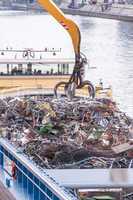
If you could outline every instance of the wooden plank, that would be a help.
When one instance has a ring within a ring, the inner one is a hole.
[[[125,144],[121,144],[117,146],[112,147],[112,150],[115,151],[113,152],[117,154],[122,153],[129,150],[133,149],[133,144],[127,143],[123,143]]]
[[[0,200],[16,200],[13,196],[4,185],[0,182]]]

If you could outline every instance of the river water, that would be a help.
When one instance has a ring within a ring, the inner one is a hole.
[[[112,20],[75,16],[68,16],[76,21],[80,28],[82,37],[81,50],[86,55],[89,60],[90,65],[93,69],[86,68],[86,79],[91,80],[95,85],[102,78],[105,87],[111,85],[113,89],[113,95],[118,104],[121,109],[133,117],[133,50],[133,23]],[[20,12],[15,13],[7,11],[9,12],[0,12],[0,26],[1,24],[0,33],[0,49],[4,48],[9,47],[20,49],[29,48],[40,49],[46,47],[62,48],[61,53],[56,57],[65,58],[73,58],[74,56],[73,48],[68,34],[62,28],[52,17],[47,15],[30,14],[26,15],[26,13]]]

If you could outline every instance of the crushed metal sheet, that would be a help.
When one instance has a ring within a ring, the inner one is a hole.
[[[133,144],[127,143],[123,143],[125,144],[121,144],[117,146],[112,147],[112,150],[117,154],[119,154],[129,150],[132,150],[133,148]]]

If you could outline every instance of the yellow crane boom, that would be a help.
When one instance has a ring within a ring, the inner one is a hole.
[[[79,28],[78,27],[75,22],[74,22],[66,17],[63,12],[59,9],[53,1],[54,0],[38,0],[38,3],[58,21],[58,23],[62,25],[66,30],[69,34],[71,38],[73,45],[75,53],[75,64],[73,72],[69,80],[69,82],[61,82],[55,86],[54,92],[57,97],[57,90],[59,86],[64,85],[66,95],[71,98],[75,95],[75,89],[80,89],[86,85],[88,86],[89,95],[92,97],[96,96],[95,95],[95,90],[93,86],[90,81],[83,81],[83,76],[84,66],[87,61],[86,58],[82,57],[80,50],[81,37]]]
[[[65,17],[64,13],[60,10],[52,0],[38,0],[39,4],[57,20],[59,24],[62,24],[60,25],[64,27],[69,34],[72,40],[73,45],[75,53],[75,54],[77,57],[80,53],[80,42],[81,38],[80,35],[80,31],[77,25],[76,24],[76,23],[69,19]]]

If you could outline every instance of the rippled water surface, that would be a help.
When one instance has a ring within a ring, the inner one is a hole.
[[[131,116],[133,116],[133,50],[133,23],[112,20],[75,16],[67,16],[74,19],[78,24],[80,28],[82,36],[82,41],[81,48],[88,58],[91,66],[97,68],[93,69],[86,69],[86,79],[90,79],[94,84],[98,82],[101,77],[105,86],[111,85],[113,89],[114,99],[120,104],[120,108],[126,112]],[[0,22],[1,26],[0,31],[0,48],[5,48],[9,46],[20,49],[25,48],[33,48],[56,47],[62,48],[62,52],[60,57],[65,58],[74,57],[72,45],[69,36],[55,20],[51,17],[47,15],[42,15],[28,14],[28,16],[24,13],[18,13],[15,15],[11,12],[0,12]]]

